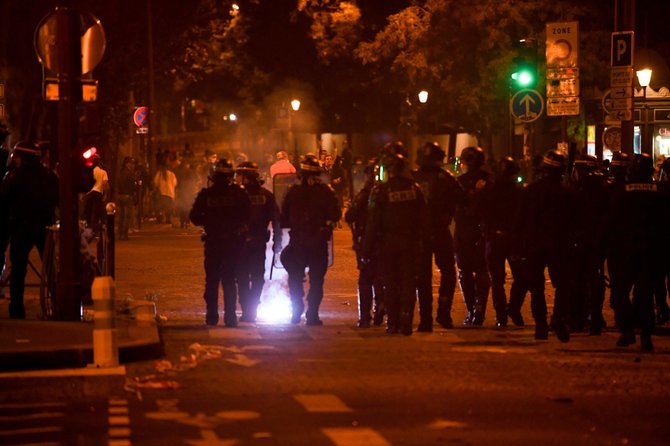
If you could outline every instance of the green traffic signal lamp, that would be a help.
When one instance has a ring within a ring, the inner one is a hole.
[[[527,88],[535,84],[535,76],[532,70],[528,69],[522,69],[511,74],[511,78],[516,82],[514,83],[519,87]]]

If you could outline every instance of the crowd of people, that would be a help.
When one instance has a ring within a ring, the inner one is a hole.
[[[116,184],[119,240],[127,240],[137,206],[145,200],[159,223],[204,226],[206,324],[215,326],[219,322],[218,287],[223,284],[223,318],[225,326],[236,326],[238,294],[243,321],[255,322],[264,284],[266,243],[273,239],[273,250],[287,270],[293,324],[322,325],[319,313],[333,229],[344,219],[351,229],[358,270],[359,328],[385,324],[387,332],[412,335],[414,311],[418,302],[418,332],[432,332],[435,321],[444,328],[453,328],[452,307],[457,283],[460,287],[467,312],[463,325],[480,327],[485,323],[490,292],[496,327],[525,324],[521,309],[528,293],[537,340],[547,339],[551,330],[561,342],[568,342],[572,332],[584,331],[598,336],[607,325],[603,316],[607,287],[621,346],[634,344],[639,329],[641,350],[651,351],[654,326],[668,321],[667,282],[670,268],[665,254],[669,244],[664,230],[670,218],[668,205],[670,159],[656,169],[650,155],[615,153],[607,166],[588,155],[577,156],[569,170],[565,154],[550,150],[536,166],[532,183],[519,182],[519,164],[509,157],[488,164],[483,149],[469,146],[461,151],[457,176],[444,167],[445,153],[437,143],[426,143],[417,152],[415,170],[409,164],[407,152],[400,141],[387,144],[377,157],[365,162],[346,151],[335,157],[324,151],[291,161],[287,153],[280,150],[264,170],[242,154],[233,161],[208,152],[199,160],[188,150],[181,154],[161,152],[153,178],[131,157],[124,157]],[[55,222],[58,182],[55,172],[42,164],[43,153],[37,145],[24,141],[14,147],[9,173],[3,175],[0,229],[2,253],[11,245],[10,317],[24,318],[23,286],[30,249],[43,249],[45,228]],[[83,196],[84,221],[97,231],[102,207],[110,193],[109,178],[97,155],[93,157],[94,181],[90,191]],[[297,180],[278,198],[265,183],[280,174],[297,174]],[[555,290],[551,316],[545,299],[545,269]],[[436,300],[433,294],[433,263],[440,274]],[[282,245],[282,227],[291,230],[288,244]],[[506,289],[507,271],[512,275],[508,298]],[[309,288],[305,296],[303,283],[308,274]]]
[[[482,326],[485,320],[490,290],[497,327],[506,327],[510,319],[517,327],[526,324],[520,311],[526,295],[530,294],[531,313],[535,323],[535,339],[545,340],[551,329],[560,341],[569,342],[571,332],[584,331],[598,336],[606,325],[603,316],[607,279],[611,290],[609,302],[614,311],[616,327],[622,332],[616,345],[625,347],[636,342],[635,330],[640,329],[640,346],[643,351],[653,350],[652,335],[655,323],[663,324],[668,320],[667,289],[668,261],[663,254],[668,242],[664,229],[670,216],[667,204],[669,183],[654,181],[655,168],[651,156],[616,153],[605,171],[594,156],[578,156],[568,176],[566,156],[554,150],[547,153],[537,167],[534,181],[527,185],[518,182],[519,166],[511,157],[489,166],[482,148],[465,147],[460,156],[460,174],[456,177],[442,167],[446,153],[435,143],[427,143],[418,151],[417,169],[411,172],[406,152],[400,143],[386,145],[378,163],[367,167],[367,182],[344,215],[352,230],[359,271],[359,327],[382,324],[386,314],[387,332],[411,335],[415,303],[419,305],[418,331],[429,332],[433,329],[432,258],[440,273],[436,321],[446,329],[455,326],[450,314],[457,280],[460,286],[467,312],[463,325]],[[549,320],[545,292],[545,268],[555,289],[553,310]],[[509,301],[505,293],[506,263],[513,275]],[[453,220],[454,233],[449,232]]]

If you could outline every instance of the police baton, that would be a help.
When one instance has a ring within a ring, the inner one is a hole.
[[[273,249],[273,253],[271,263],[271,267],[269,275],[269,280],[272,280],[274,266],[275,258],[276,255]]]

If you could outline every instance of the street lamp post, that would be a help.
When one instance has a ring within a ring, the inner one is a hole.
[[[637,79],[639,84],[643,90],[643,100],[641,112],[641,119],[642,123],[640,143],[641,144],[640,151],[642,152],[647,145],[649,138],[648,119],[647,112],[648,114],[646,99],[646,90],[650,83],[652,72],[653,71],[647,67],[636,72]]]
[[[290,101],[290,108],[288,111],[289,140],[288,142],[290,146],[291,141],[293,141],[294,155],[295,162],[298,158],[297,139],[294,134],[293,127],[292,112],[296,112],[300,110],[301,102],[299,99],[295,98]]]

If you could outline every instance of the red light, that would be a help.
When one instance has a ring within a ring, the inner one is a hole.
[[[97,151],[98,150],[94,147],[92,147],[88,149],[83,153],[83,157],[86,159],[90,159]]]

